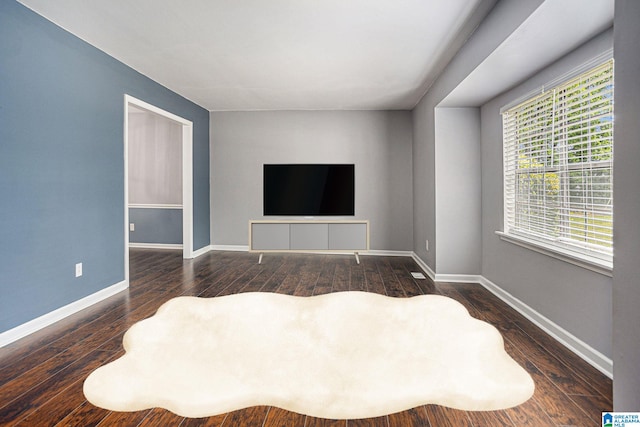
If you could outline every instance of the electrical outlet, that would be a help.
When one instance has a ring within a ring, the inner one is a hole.
[[[429,242],[427,239],[425,245],[426,251],[429,251]]]
[[[79,263],[75,264],[75,277],[79,277],[82,276],[82,263]]]
[[[129,226],[129,231],[133,232],[134,230],[135,232],[135,225],[134,223],[130,223]]]

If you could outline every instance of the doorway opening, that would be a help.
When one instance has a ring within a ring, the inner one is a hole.
[[[130,236],[129,191],[129,140],[130,136],[129,121],[129,113],[133,111],[141,111],[152,113],[169,120],[180,127],[181,150],[182,200],[182,242],[183,258],[188,259],[193,258],[193,159],[193,123],[190,121],[126,94],[124,100],[124,174],[125,192],[124,196],[125,218],[124,224],[125,244],[125,280],[129,283],[129,258]]]

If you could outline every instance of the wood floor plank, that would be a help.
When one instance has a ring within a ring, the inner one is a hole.
[[[93,313],[83,322],[81,317],[76,317],[77,320],[69,324],[65,324],[62,328],[57,323],[50,328],[53,334],[52,340],[42,340],[35,346],[26,340],[24,343],[29,353],[22,355],[16,355],[3,361],[0,370],[0,386],[1,386],[21,375],[38,365],[48,360],[54,355],[67,349],[72,345],[81,341],[93,333],[96,327],[92,323],[104,317],[105,313],[109,313],[112,319],[116,319],[126,312],[126,308],[121,308],[124,301],[122,298],[117,298],[118,304],[103,306],[103,311],[99,313]],[[110,314],[117,310],[120,316],[112,314]],[[0,402],[4,401],[0,396]],[[27,354],[29,357],[25,358]]]
[[[232,271],[225,280],[229,283],[222,289],[215,287],[209,288],[200,294],[199,296],[205,298],[229,295],[237,293],[243,288],[247,281],[249,281],[255,277],[259,272],[259,265],[256,263],[242,271]]]
[[[597,391],[593,389],[589,383],[573,372],[571,368],[565,365],[561,362],[546,349],[543,348],[518,328],[513,328],[506,336],[513,344],[530,357],[535,358],[537,367],[559,388],[563,391],[568,394],[597,395]]]
[[[399,280],[404,292],[407,297],[411,297],[415,296],[424,295],[422,289],[417,285],[416,280],[410,277],[400,277]]]
[[[146,417],[142,421],[137,427],[146,427],[169,426],[178,426],[184,421],[184,417],[175,414],[165,409],[159,408],[155,408],[150,410]]]
[[[231,283],[237,278],[245,273],[247,269],[257,263],[245,256],[231,257],[227,254],[223,254],[220,259],[209,257],[210,272],[216,269],[215,274],[209,274],[206,270],[202,273],[205,279],[198,288],[201,291],[209,290],[212,294],[215,291],[219,292]]]
[[[286,258],[281,264],[274,274],[269,278],[262,288],[260,292],[274,292],[278,289],[289,273],[290,269],[294,266],[294,262],[292,258]],[[267,262],[271,262],[270,260]]]
[[[473,424],[474,426],[481,427],[520,427],[515,425],[512,421],[504,411],[467,411],[467,415]]]
[[[225,419],[222,425],[224,427],[234,427],[238,426],[255,427],[262,427],[269,411],[270,407],[266,406],[256,406],[231,412],[230,412]]]
[[[113,335],[107,337],[106,330],[117,332],[119,327],[122,333],[126,328],[125,318],[126,310],[113,310],[93,323],[72,331],[67,336],[60,339],[53,345],[45,347],[33,352],[33,357],[40,362],[31,368],[32,364],[28,360],[23,364],[31,369],[27,370],[21,369],[22,363],[9,365],[6,369],[2,369],[3,373],[15,369],[19,374],[13,374],[12,380],[0,385],[0,407],[9,401],[11,396],[15,396],[21,394],[42,381],[45,376],[50,376],[64,368],[85,354],[101,346],[106,340],[110,340]],[[100,330],[101,334],[96,334],[96,327]]]
[[[281,265],[281,259],[277,258],[272,258],[269,263],[265,265],[261,265],[260,272],[250,281],[242,288],[240,292],[259,292],[264,286],[267,282],[275,273]]]
[[[410,274],[413,272],[422,273],[422,272],[411,258],[405,257],[395,257],[390,260],[390,265],[392,266],[394,273],[398,279],[407,297],[425,294],[424,289],[418,285],[419,281],[426,283],[428,279],[416,279]],[[423,272],[423,275],[427,276]]]
[[[83,404],[59,422],[55,427],[91,427],[99,425],[110,413],[110,411],[95,407],[88,402],[84,402]]]
[[[363,259],[363,262],[365,270],[365,279],[367,283],[367,287],[369,292],[371,292],[383,295],[387,295],[386,289],[377,267],[374,257],[368,257]]]
[[[528,401],[515,407],[505,410],[506,415],[510,418],[515,426],[520,427],[553,427],[556,425],[546,413],[543,408],[539,405],[535,399],[529,399]]]
[[[31,389],[26,393],[13,400],[0,410],[0,425],[14,423],[21,420],[37,410],[59,394],[63,392],[80,378],[84,378],[91,372],[97,368],[111,361],[113,357],[111,353],[95,351],[83,357],[77,361]]]
[[[323,266],[325,257],[311,257],[310,262],[302,270],[300,274],[300,283],[292,295],[301,296],[312,296],[313,294]]]
[[[599,426],[601,423],[602,412],[608,412],[613,411],[613,407],[611,405],[610,400],[600,396],[569,395],[569,398],[585,411],[588,416]]]
[[[597,425],[590,416],[565,394],[538,371],[534,371],[532,375],[536,385],[537,401],[542,403],[545,412],[557,425],[566,426],[579,426],[588,427]]]
[[[364,270],[361,264],[355,264],[350,267],[350,280],[349,291],[367,291],[364,275]]]
[[[393,268],[387,259],[382,257],[378,257],[376,264],[378,268],[379,273],[385,286],[386,291],[388,296],[397,297],[406,297],[404,290],[399,281],[397,277]]]
[[[512,309],[480,285],[434,282],[429,279],[414,280],[409,273],[421,269],[410,257],[362,256],[359,265],[352,256],[304,254],[269,254],[257,265],[257,254],[230,252],[211,252],[192,260],[183,260],[181,251],[136,250],[130,252],[131,288],[0,350],[0,425],[77,425],[124,426],[155,425],[206,426],[272,425],[350,427],[363,425],[447,427],[476,427],[502,425],[548,427],[555,426],[598,426],[601,411],[612,409],[612,381],[607,378]],[[460,301],[473,316],[493,324],[503,334],[506,351],[534,377],[537,388],[532,399],[514,408],[486,413],[466,412],[433,405],[428,405],[380,418],[357,420],[329,420],[300,415],[277,408],[261,406],[201,419],[182,418],[163,409],[132,412],[110,412],[93,406],[84,399],[81,384],[93,369],[123,355],[122,340],[124,332],[133,324],[154,314],[163,303],[174,297],[185,295],[215,296],[246,292],[279,292],[302,296],[318,295],[342,290],[359,290],[400,297],[419,295],[423,293],[445,295]]]
[[[553,348],[554,352],[546,352],[556,360],[553,364],[561,363],[561,370],[552,375],[559,375],[557,385],[561,387],[567,386],[567,393],[594,395],[599,394],[604,397],[612,395],[611,391],[612,383],[610,379],[602,375],[593,367],[563,346],[558,346],[556,341],[543,331],[494,295],[488,294],[481,286],[467,285],[463,292],[464,296],[476,306],[482,305],[482,309],[502,316],[508,319],[527,335],[530,340],[534,340],[541,349]],[[560,373],[568,369],[583,381],[567,381]],[[592,381],[593,377],[601,378],[601,381]]]
[[[125,412],[112,412],[103,419],[98,425],[100,427],[123,427],[138,426],[141,421],[145,418],[150,411],[146,410],[147,411]]]
[[[76,381],[72,386],[66,389],[64,393],[60,393],[28,415],[15,425],[23,427],[30,426],[54,426],[61,422],[70,414],[75,412],[79,408],[86,402],[82,390],[83,381]],[[102,417],[97,419],[95,423],[96,424],[109,413],[101,409],[101,411],[95,411],[95,415],[102,414]]]
[[[425,275],[425,279],[416,280],[415,282],[420,288],[424,294],[438,294],[438,292],[437,287],[435,283],[432,279]]]
[[[423,294],[438,294],[436,286],[434,282],[425,271],[422,270],[413,260],[407,259],[405,266],[406,270],[410,272],[422,272],[426,279],[421,279],[415,280],[416,285],[419,287]]]
[[[295,269],[287,275],[276,290],[275,292],[283,294],[290,295],[294,293],[300,281],[299,271],[300,267],[299,268],[299,264],[296,269]]]
[[[60,321],[42,330],[38,331],[0,349],[0,385],[20,374],[16,368],[20,367],[23,372],[51,356],[45,354],[44,358],[38,358],[36,352],[49,348],[55,345],[59,348],[64,346],[55,343],[69,334],[70,330],[74,331],[83,326],[89,324],[98,318],[104,315],[104,313],[122,305],[127,299],[126,293],[122,292],[106,300],[100,302]]]
[[[125,318],[119,312],[114,316],[112,312],[94,323],[93,327],[100,327],[100,334],[94,334],[92,331],[87,338],[77,343],[21,376],[0,388],[0,395],[3,406],[18,396],[25,393],[36,385],[66,368],[72,362],[80,358],[85,354],[94,350],[105,344],[105,339],[109,343],[113,344],[111,339],[115,336],[121,335],[127,329],[129,324]],[[68,335],[73,338],[76,338],[75,330]],[[146,317],[151,314],[150,310],[149,312],[140,317]],[[5,395],[9,392],[9,396]],[[66,339],[61,341],[66,342]]]
[[[420,406],[412,409],[388,415],[389,427],[432,427],[429,421],[426,410],[424,406]]]
[[[347,260],[342,257],[336,265],[333,278],[332,287],[333,292],[341,292],[348,291],[350,286],[350,263],[351,259]]]
[[[313,294],[315,287],[315,281],[310,281],[312,282],[306,281],[307,282],[301,281],[296,289],[293,293],[292,295],[297,296],[305,297],[309,296],[313,296]]]
[[[42,382],[43,380],[60,371],[71,364],[78,359],[79,355],[71,349],[67,351],[59,353],[25,373],[12,380],[0,387],[0,410],[7,404],[30,390]]]
[[[582,422],[587,422],[584,417],[585,412],[578,409],[567,395],[568,392],[590,394],[598,393],[568,366],[559,361],[548,349],[542,347],[528,335],[523,332],[513,321],[514,316],[510,316],[512,310],[494,296],[490,295],[483,295],[483,289],[473,285],[457,286],[457,288],[462,295],[476,307],[482,307],[483,312],[489,313],[502,324],[509,323],[515,327],[501,329],[507,342],[505,344],[508,349],[511,345],[511,353],[519,353],[535,360],[536,374],[540,378],[545,378],[540,386],[545,387],[546,393],[555,392],[555,386],[564,392],[556,398],[566,402],[566,412],[552,406],[547,414],[554,422],[563,422],[569,425],[575,420]],[[522,364],[530,363],[530,361],[521,359]],[[517,354],[512,354],[512,357],[517,358]],[[551,381],[553,386],[546,384]]]
[[[483,426],[475,426],[468,417],[467,412],[436,405],[426,405],[425,407],[428,419],[431,425],[431,426],[444,427],[485,427]]]
[[[220,427],[223,423],[228,414],[224,413],[226,414],[222,414],[210,417],[200,418],[186,418],[179,427]]]
[[[533,398],[555,425],[566,426],[594,426],[593,421],[582,408],[581,408],[547,378],[528,357],[509,341],[505,341],[505,346],[512,358],[527,370],[534,380],[535,385],[535,389]]]
[[[336,266],[335,263],[331,262],[324,265],[319,276],[314,289],[314,295],[320,295],[330,293],[332,289],[333,278]]]
[[[557,343],[552,347],[545,347],[540,344],[540,340],[549,346],[553,344],[540,329],[528,328],[530,333],[525,333],[520,327],[501,329],[503,334],[526,353],[534,357],[537,361],[537,365],[554,384],[568,394],[591,395],[602,395],[600,391],[593,387],[590,381],[585,379],[576,371],[587,363],[582,360],[574,360],[572,364],[563,363],[557,356]],[[517,326],[513,319],[518,319],[520,323],[524,323],[521,315],[512,313],[513,310],[495,296],[486,295],[486,291],[477,285],[469,285],[460,290],[461,294],[475,306],[481,306],[493,315],[500,317],[502,325],[508,323]],[[554,352],[550,352],[548,348],[554,348]],[[592,370],[589,376],[595,375]],[[586,371],[582,368],[582,372]]]
[[[305,427],[347,427],[347,420],[338,420],[319,418],[312,417],[308,416],[305,423]]]
[[[302,427],[305,425],[306,415],[300,414],[275,407],[271,407],[267,416],[264,423],[264,427],[281,427],[298,426]]]
[[[229,259],[228,261],[224,261],[228,257],[224,257],[216,262],[212,261],[209,263],[211,270],[207,271],[206,269],[196,275],[196,278],[191,286],[183,290],[182,294],[190,296],[202,296],[205,292],[209,294],[215,295],[222,291],[226,287],[230,284],[233,278],[237,277],[237,273],[233,270],[240,269],[244,270],[250,266],[248,258]]]
[[[514,324],[516,325],[543,348],[548,349],[553,349],[552,355],[561,361],[563,365],[571,368],[571,371],[588,382],[590,388],[596,392],[593,395],[597,394],[606,400],[609,407],[613,407],[612,394],[613,385],[611,379],[604,376],[595,368],[587,363],[574,353],[563,346],[558,346],[558,342],[544,332],[538,327],[518,314],[514,314]]]
[[[387,416],[382,416],[380,417],[371,418],[348,420],[347,423],[347,427],[388,427],[389,425],[388,421]]]

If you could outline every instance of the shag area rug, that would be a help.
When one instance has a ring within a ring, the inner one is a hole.
[[[535,387],[531,376],[505,352],[501,335],[493,326],[471,317],[461,304],[447,297],[428,295],[406,298],[393,298],[365,292],[341,292],[311,297],[299,297],[270,293],[246,293],[214,298],[179,297],[166,302],[155,315],[132,326],[122,339],[126,355],[92,372],[84,383],[84,394],[93,405],[115,411],[135,411],[159,406],[184,417],[205,417],[257,405],[269,405],[316,417],[342,419],[375,417],[431,403],[464,410],[497,410],[519,405],[532,396]]]

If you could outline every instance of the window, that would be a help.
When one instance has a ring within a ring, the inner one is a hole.
[[[613,252],[613,98],[614,88],[613,59],[554,88],[550,89],[503,112],[504,168],[504,235],[523,238],[582,259],[596,259],[611,263]]]

